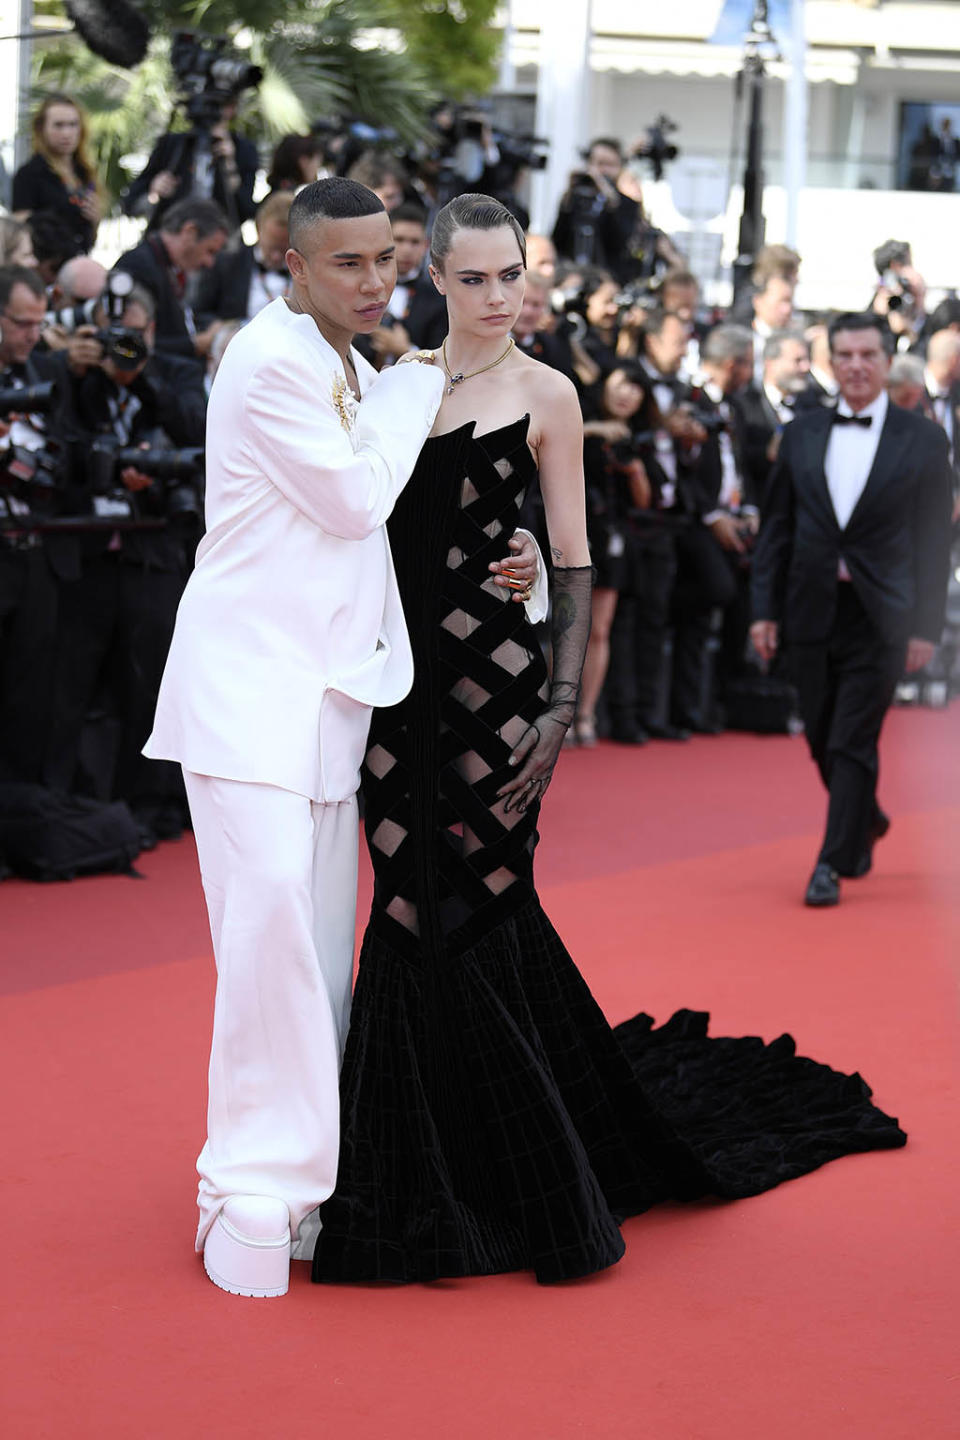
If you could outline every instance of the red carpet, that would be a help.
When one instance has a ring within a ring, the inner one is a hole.
[[[946,1440],[956,1436],[958,1248],[957,1007],[960,707],[951,712],[895,712],[886,734],[882,798],[895,819],[870,878],[846,885],[840,910],[810,913],[799,904],[824,806],[801,741],[739,737],[565,755],[546,806],[539,872],[543,902],[612,1020],[644,1008],[662,1019],[682,1004],[713,1011],[715,1033],[794,1033],[802,1052],[863,1073],[911,1134],[906,1151],[849,1158],[767,1195],[735,1204],[666,1208],[628,1223],[626,1259],[602,1277],[550,1290],[521,1275],[399,1289],[311,1287],[300,1265],[287,1299],[262,1303],[226,1297],[207,1282],[193,1253],[194,1157],[200,1141],[213,975],[192,842],[162,848],[142,861],[146,881],[106,878],[53,887],[1,885],[5,1146],[0,1425],[10,1440],[183,1437],[469,1440],[768,1440]]]

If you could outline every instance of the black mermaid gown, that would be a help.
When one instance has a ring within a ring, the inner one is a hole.
[[[538,902],[532,878],[537,809],[505,813],[495,794],[508,775],[510,747],[543,707],[549,684],[543,657],[522,608],[493,585],[487,564],[503,557],[535,465],[527,445],[527,418],[475,438],[472,425],[429,440],[388,526],[414,653],[416,682],[404,702],[374,714],[363,777],[366,833],[375,872],[375,895],[363,946],[341,1081],[342,1135],[337,1189],[322,1211],[312,1277],[318,1281],[417,1281],[528,1268],[544,1283],[585,1275],[616,1262],[625,1250],[617,1221],[664,1200],[755,1195],[846,1153],[901,1146],[906,1138],[895,1122],[871,1105],[866,1083],[795,1055],[793,1040],[707,1039],[707,1015],[682,1010],[658,1030],[645,1014],[611,1029]]]

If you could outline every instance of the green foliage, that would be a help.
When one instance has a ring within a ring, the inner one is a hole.
[[[382,7],[392,18],[380,23],[392,23],[402,32],[410,55],[420,64],[439,95],[455,99],[485,95],[494,82],[502,35],[492,24],[499,0],[421,0],[417,5],[400,0],[386,0]]]
[[[88,111],[99,172],[114,197],[130,179],[121,162],[125,156],[143,156],[169,124],[176,96],[168,62],[170,36],[177,29],[196,29],[247,46],[252,62],[264,66],[265,78],[256,94],[245,96],[238,125],[262,144],[265,153],[283,134],[306,131],[314,122],[338,113],[351,113],[395,129],[405,143],[413,143],[423,134],[430,105],[438,98],[483,94],[493,79],[500,34],[490,28],[497,0],[276,0],[137,0],[154,33],[148,56],[135,71],[127,72],[99,61],[73,36],[42,42],[35,47],[34,78],[37,92],[61,89],[77,97]],[[38,14],[63,15],[60,0],[35,0]]]

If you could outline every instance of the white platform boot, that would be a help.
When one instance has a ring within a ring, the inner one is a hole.
[[[289,1282],[290,1250],[289,1213],[285,1202],[265,1196],[232,1196],[225,1202],[206,1237],[203,1254],[205,1271],[217,1286],[233,1294],[262,1298],[278,1297],[287,1293]]]

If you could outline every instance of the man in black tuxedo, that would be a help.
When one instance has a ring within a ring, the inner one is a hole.
[[[769,337],[764,346],[762,386],[750,385],[735,396],[733,403],[742,436],[742,457],[746,483],[754,504],[761,508],[782,430],[791,422],[801,407],[800,398],[807,386],[810,366],[808,345],[804,337],[799,331],[776,331]]]
[[[733,399],[749,384],[753,371],[753,334],[745,327],[726,323],[709,331],[699,351],[705,382],[690,393],[693,414],[707,433],[692,465],[691,522],[677,536],[677,573],[672,607],[674,630],[671,712],[673,723],[679,730],[716,733],[718,726],[701,707],[704,657],[714,611],[723,611],[724,642],[721,658],[721,686],[734,667],[738,652],[745,648],[749,610],[745,582],[749,551],[758,526],[758,509],[743,462],[742,434]]]
[[[837,408],[801,414],[785,431],[770,485],[753,567],[751,639],[762,660],[773,660],[783,632],[790,645],[806,736],[830,797],[825,836],[804,900],[811,907],[837,904],[840,876],[857,877],[871,869],[873,843],[887,831],[890,822],[877,805],[878,742],[883,720],[903,670],[915,671],[929,662],[943,626],[949,568],[951,483],[946,437],[926,418],[889,404],[885,386],[890,364],[889,333],[882,317],[871,313],[839,315],[829,325],[832,362],[840,392]]]
[[[252,246],[244,245],[220,252],[212,269],[202,273],[196,299],[197,324],[202,331],[216,321],[248,321],[273,300],[288,293],[291,280],[284,259],[289,246],[288,229],[289,212],[294,197],[292,192],[276,191],[265,199],[256,214],[257,242]]]
[[[127,273],[152,295],[156,309],[155,321],[156,349],[198,361],[203,366],[219,322],[215,322],[204,330],[198,330],[191,307],[186,304],[187,280],[191,274],[212,268],[228,237],[228,225],[223,213],[213,201],[188,199],[174,205],[166,214],[158,230],[150,234],[136,247],[120,256],[114,268]]]

